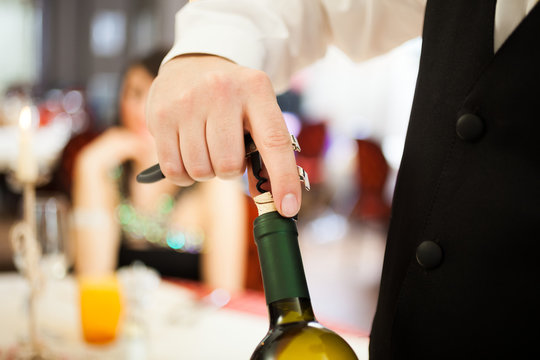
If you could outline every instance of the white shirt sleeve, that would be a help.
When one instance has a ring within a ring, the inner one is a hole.
[[[286,88],[290,77],[294,72],[324,56],[328,45],[334,44],[355,60],[363,60],[383,53],[412,38],[421,35],[424,12],[425,0],[199,0],[186,5],[176,14],[175,43],[164,62],[178,55],[192,53],[202,53],[218,55],[229,59],[241,65],[265,71],[271,79],[277,92]]]
[[[494,48],[496,52],[516,28],[518,25],[532,9],[539,0],[498,0],[496,4],[495,19],[494,42]]]

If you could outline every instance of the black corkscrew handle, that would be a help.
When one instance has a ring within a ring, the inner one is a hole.
[[[165,178],[165,176],[162,172],[158,163],[144,170],[136,176],[136,181],[140,183],[153,183]]]

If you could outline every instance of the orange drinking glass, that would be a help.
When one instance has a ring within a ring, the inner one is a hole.
[[[82,330],[84,339],[87,343],[96,344],[103,344],[111,342],[116,338],[122,313],[122,302],[120,290],[120,284],[114,275],[108,276],[87,276],[79,278],[80,309]]]

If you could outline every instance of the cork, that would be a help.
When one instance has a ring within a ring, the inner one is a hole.
[[[256,196],[253,198],[257,207],[259,216],[266,213],[270,212],[274,212],[278,210],[276,208],[275,206],[272,194],[270,192],[266,192]]]

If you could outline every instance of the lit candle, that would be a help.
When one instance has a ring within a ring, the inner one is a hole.
[[[24,183],[33,183],[36,181],[38,174],[38,165],[33,150],[33,138],[32,115],[32,111],[30,106],[24,106],[20,113],[19,122],[19,153],[17,167],[17,172],[16,172],[18,180]]]

